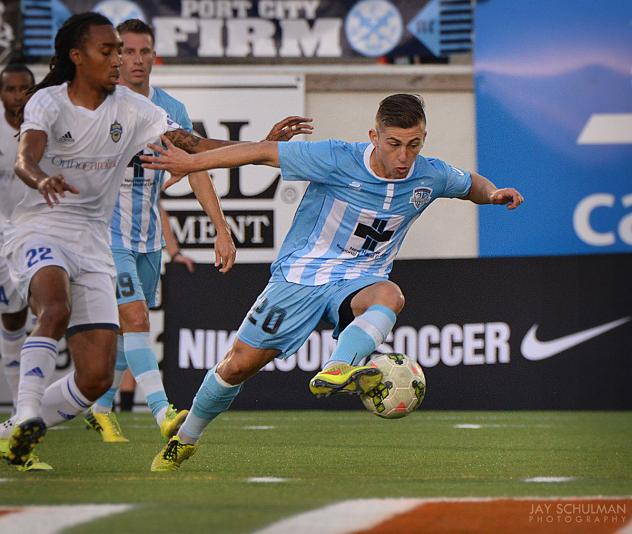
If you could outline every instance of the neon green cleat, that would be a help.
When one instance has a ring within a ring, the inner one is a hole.
[[[26,420],[16,425],[8,442],[8,450],[4,457],[11,464],[21,466],[25,466],[35,446],[42,441],[48,428],[41,417],[35,417]]]
[[[382,379],[382,373],[376,368],[368,366],[353,366],[343,363],[339,363],[331,366],[315,375],[310,381],[309,386],[311,392],[318,397],[339,393],[352,394],[359,394],[367,392],[376,387]]]
[[[30,471],[40,471],[51,470],[54,468],[47,463],[40,461],[36,453],[32,451],[24,464],[25,465],[17,465],[16,469],[21,472]],[[5,458],[9,449],[9,439],[0,439],[0,458]]]
[[[165,418],[160,425],[160,431],[162,436],[165,441],[169,441],[169,439],[176,435],[179,429],[188,415],[188,410],[176,410],[170,403],[165,414]]]
[[[123,434],[115,414],[113,412],[101,413],[93,411],[93,407],[90,407],[84,419],[87,428],[92,429],[98,432],[105,443],[127,443],[129,441]]]
[[[178,436],[173,436],[163,448],[154,458],[151,465],[151,472],[166,472],[178,470],[183,462],[189,458],[197,451],[197,445],[183,444]]]
[[[44,471],[53,470],[53,468],[50,464],[41,461],[36,453],[32,451],[25,463],[22,465],[16,466],[17,470],[21,472],[32,471]]]

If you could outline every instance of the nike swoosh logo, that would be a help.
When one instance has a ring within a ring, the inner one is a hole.
[[[539,341],[536,337],[536,331],[539,324],[534,324],[525,335],[521,344],[521,351],[525,359],[532,361],[539,361],[551,357],[618,327],[630,321],[632,317],[626,317],[598,326],[549,341]]]

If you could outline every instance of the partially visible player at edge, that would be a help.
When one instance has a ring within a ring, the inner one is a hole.
[[[34,77],[29,68],[22,64],[14,63],[6,66],[0,73],[0,99],[4,107],[4,112],[0,116],[0,249],[4,240],[4,234],[10,235],[12,229],[11,216],[14,208],[20,201],[26,190],[24,183],[15,175],[14,168],[18,144],[18,136],[20,125],[20,111],[26,101],[26,93],[35,83]],[[25,327],[28,309],[26,300],[20,293],[11,279],[7,259],[0,253],[0,312],[1,316],[0,349],[4,374],[12,396],[13,410],[16,410],[20,370],[20,354],[26,335]],[[51,468],[32,455],[27,463],[19,469],[27,470],[39,470]],[[0,454],[4,454],[8,447],[8,439],[0,439]],[[0,427],[6,431],[10,431],[10,424],[4,422]]]
[[[111,386],[116,352],[116,333],[119,328],[114,284],[115,270],[109,245],[109,222],[125,171],[130,160],[150,141],[165,132],[172,142],[188,151],[208,150],[232,143],[222,140],[204,139],[185,131],[169,120],[165,112],[137,93],[118,85],[122,42],[110,21],[99,13],[84,13],[71,16],[56,33],[55,52],[48,75],[34,87],[25,108],[15,172],[30,188],[14,212],[16,232],[5,244],[13,276],[20,280],[20,290],[29,296],[29,304],[38,318],[35,329],[22,348],[17,410],[6,456],[11,464],[24,465],[49,426],[71,419],[86,409]],[[54,369],[59,338],[66,333],[76,370],[47,387]],[[282,121],[276,125],[280,140],[311,129],[300,116]]]
[[[440,160],[419,156],[426,137],[426,118],[422,100],[414,95],[399,94],[384,98],[378,109],[374,128],[369,131],[370,143],[350,143],[334,140],[280,144],[272,142],[251,143],[189,156],[165,139],[167,149],[153,145],[159,156],[142,156],[147,168],[169,170],[173,176],[168,186],[190,171],[255,164],[279,167],[285,180],[309,180],[309,184],[277,259],[273,264],[271,279],[241,324],[236,340],[223,361],[208,372],[195,398],[190,412],[178,433],[155,457],[151,467],[153,471],[175,470],[194,453],[203,430],[216,416],[228,409],[244,381],[276,357],[289,358],[304,342],[322,317],[335,324],[334,335],[340,341],[323,369],[309,383],[311,393],[320,396],[341,393],[367,392],[376,386],[382,378],[378,369],[357,365],[382,343],[395,324],[397,315],[404,307],[404,297],[399,287],[387,279],[395,257],[410,226],[435,198],[446,197],[466,199],[478,204],[507,204],[510,209],[517,208],[524,200],[514,188],[499,189],[484,176],[459,170]]]
[[[113,384],[108,391],[95,402],[86,415],[86,423],[101,434],[103,441],[112,443],[127,442],[112,410],[114,398],[120,386],[123,373],[129,366],[137,383],[142,389],[148,404],[164,438],[168,439],[175,434],[189,410],[177,411],[169,404],[150,339],[149,308],[155,305],[156,292],[160,278],[161,256],[163,245],[159,200],[164,171],[144,170],[138,158],[140,151],[129,164],[114,210],[111,226],[112,252],[117,272],[117,299],[121,328],[117,341],[117,354]],[[184,105],[160,88],[150,85],[150,76],[155,58],[154,35],[152,28],[139,19],[130,19],[118,25],[117,30],[123,42],[120,84],[146,97],[166,111],[171,119],[190,133],[192,124]],[[229,271],[234,263],[236,250],[216,193],[206,171],[189,175],[189,182],[195,195],[217,230],[215,245],[215,264],[224,273]],[[163,231],[175,241],[167,221]]]

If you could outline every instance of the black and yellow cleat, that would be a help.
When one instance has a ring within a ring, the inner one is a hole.
[[[103,441],[107,443],[126,443],[129,441],[123,434],[115,414],[112,412],[103,413],[95,412],[91,406],[85,416],[84,421],[86,424],[87,429],[92,429],[99,433]]]
[[[7,453],[5,454],[5,458],[11,465],[25,466],[31,456],[31,454],[36,445],[42,442],[48,428],[41,417],[34,417],[26,420],[16,425],[9,440]]]
[[[197,449],[196,445],[181,443],[179,436],[173,436],[163,448],[154,458],[150,468],[152,472],[168,472],[178,470],[183,462],[191,457],[195,453]]]
[[[342,363],[331,366],[315,375],[310,381],[309,386],[311,393],[318,397],[327,396],[338,393],[353,394],[360,394],[368,392],[377,386],[380,382],[382,378],[382,374],[380,370],[374,367],[368,366],[353,366]]]

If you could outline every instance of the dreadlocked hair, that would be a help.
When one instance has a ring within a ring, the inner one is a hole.
[[[42,80],[27,91],[27,100],[39,90],[50,86],[59,85],[74,78],[76,69],[69,55],[71,49],[83,46],[88,35],[90,26],[113,25],[107,17],[95,12],[86,12],[84,13],[76,14],[67,19],[57,32],[55,39],[55,54],[49,62],[49,72]],[[23,118],[24,106],[20,111],[20,118]]]

